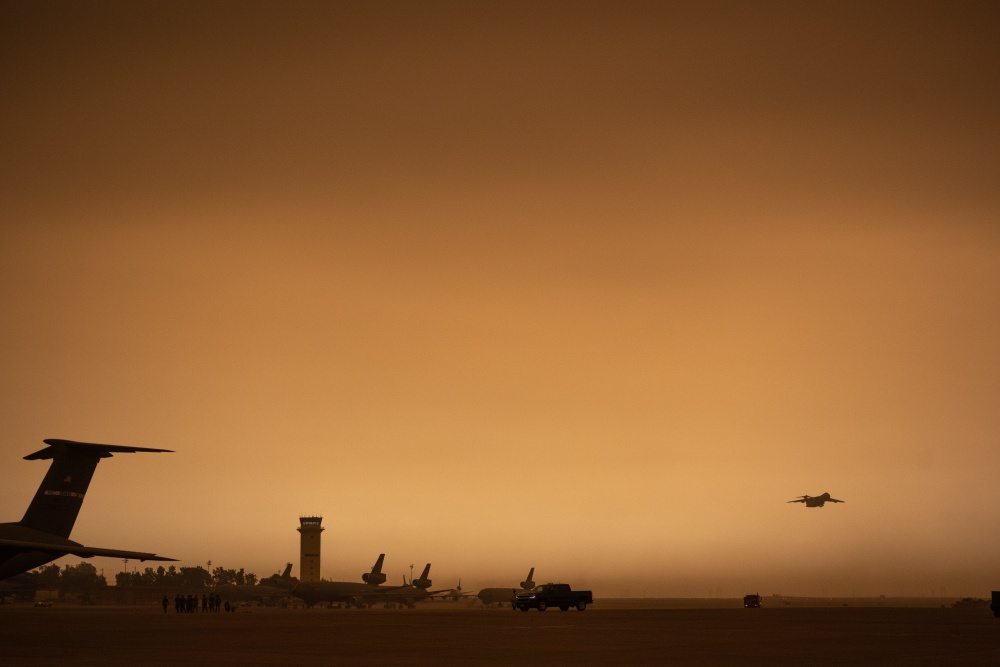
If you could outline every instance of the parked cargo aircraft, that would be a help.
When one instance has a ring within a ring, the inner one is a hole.
[[[297,578],[291,576],[292,564],[287,563],[283,572],[269,577],[254,585],[245,584],[241,585],[227,585],[214,587],[216,591],[225,599],[232,602],[257,602],[266,606],[277,605],[282,599],[292,597],[292,590],[298,582]]]
[[[843,503],[844,501],[832,498],[828,492],[814,497],[806,495],[801,496],[797,499],[786,502],[789,503],[804,503],[808,507],[823,507],[826,502],[839,503]]]
[[[477,598],[475,594],[463,592],[461,584],[461,579],[459,579],[457,587],[447,591],[445,597],[457,601],[463,598]]]
[[[428,578],[431,565],[427,564],[419,578],[407,583],[404,575],[402,586],[382,586],[387,577],[381,571],[385,554],[381,554],[370,572],[362,575],[362,580],[366,583],[320,581],[299,583],[291,593],[311,606],[321,602],[344,603],[348,606],[366,607],[382,603],[397,603],[412,607],[418,601],[438,596],[448,590],[428,591],[433,582]]]
[[[88,547],[68,539],[94,472],[101,458],[110,458],[113,453],[166,452],[170,450],[86,443],[57,439],[45,439],[46,448],[25,456],[25,460],[52,460],[50,467],[21,521],[0,524],[0,580],[28,571],[65,555],[74,555],[86,558],[98,556],[145,561],[175,561],[152,553]]]
[[[535,583],[532,579],[534,571],[533,566],[529,571],[525,581],[520,582],[521,589],[505,588],[488,588],[480,590],[476,597],[481,600],[484,605],[490,605],[495,604],[500,605],[513,603],[517,594],[522,591],[529,591],[535,588]]]

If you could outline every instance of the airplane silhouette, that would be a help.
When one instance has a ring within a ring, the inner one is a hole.
[[[476,596],[484,605],[488,606],[494,604],[500,605],[512,603],[518,592],[525,591],[529,591],[535,588],[535,582],[533,581],[534,567],[531,567],[525,581],[520,582],[521,591],[511,588],[487,588],[480,590]]]
[[[386,575],[381,571],[385,554],[380,554],[370,572],[362,574],[363,583],[327,581],[309,582],[300,582],[292,591],[292,595],[300,598],[310,606],[322,602],[340,602],[361,608],[368,607],[378,603],[396,603],[411,607],[418,601],[441,596],[447,589],[432,591],[428,590],[432,584],[429,575],[431,564],[426,565],[420,577],[408,582],[404,576],[402,586],[381,586],[386,580]]]
[[[795,500],[787,501],[787,503],[804,503],[808,507],[823,507],[826,502],[839,503],[843,503],[844,501],[832,498],[828,492],[818,496],[812,496],[804,495]]]
[[[87,443],[56,439],[45,439],[46,448],[25,456],[26,460],[52,460],[50,467],[21,521],[0,524],[0,581],[23,573],[68,554],[89,558],[95,556],[157,561],[172,561],[176,560],[151,553],[87,547],[68,539],[94,472],[100,459],[112,457],[112,453],[165,452],[169,450]]]

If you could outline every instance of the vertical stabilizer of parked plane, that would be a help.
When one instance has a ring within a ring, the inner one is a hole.
[[[25,460],[52,460],[51,465],[20,523],[24,527],[45,532],[64,538],[69,537],[98,462],[103,458],[110,458],[113,453],[168,452],[168,450],[85,443],[56,439],[45,439],[47,447],[24,457]]]
[[[379,585],[386,582],[386,575],[381,571],[382,569],[385,553],[380,554],[376,562],[373,566],[370,572],[362,574],[362,579],[366,584],[373,585]]]

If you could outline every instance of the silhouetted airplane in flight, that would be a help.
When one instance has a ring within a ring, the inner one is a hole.
[[[801,496],[797,499],[786,502],[789,503],[805,503],[806,507],[823,507],[826,502],[839,503],[843,503],[844,501],[832,498],[828,492],[814,497],[806,495]]]
[[[87,547],[68,539],[96,467],[100,459],[112,457],[112,453],[171,452],[168,450],[86,443],[55,439],[45,439],[46,448],[25,456],[24,460],[40,460],[51,459],[50,467],[21,521],[0,524],[0,580],[28,571],[65,555],[74,555],[86,558],[97,556],[139,560],[166,561],[176,560],[151,553]]]

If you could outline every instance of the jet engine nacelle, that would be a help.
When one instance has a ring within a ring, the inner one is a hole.
[[[362,580],[366,583],[372,585],[379,585],[385,583],[387,579],[386,575],[380,572],[378,573],[366,573],[362,574]]]

